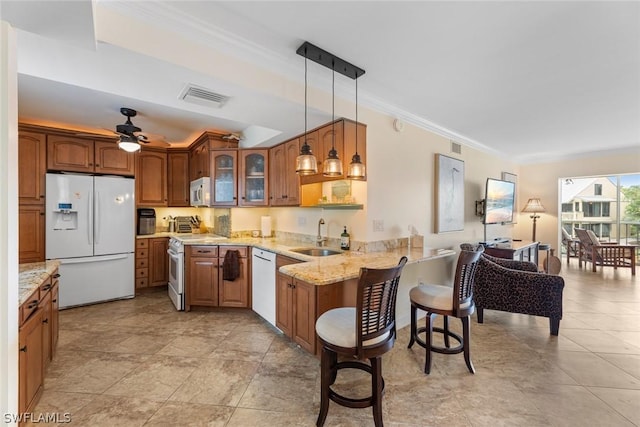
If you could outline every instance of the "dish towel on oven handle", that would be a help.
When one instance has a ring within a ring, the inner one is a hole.
[[[223,280],[233,281],[240,276],[240,255],[238,250],[228,250],[225,255],[223,263]]]

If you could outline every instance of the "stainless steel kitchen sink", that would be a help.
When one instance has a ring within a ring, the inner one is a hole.
[[[343,252],[325,248],[297,248],[290,251],[293,252],[305,255],[312,256],[321,257],[340,254]]]

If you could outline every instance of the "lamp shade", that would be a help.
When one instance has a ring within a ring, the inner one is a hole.
[[[522,212],[533,213],[537,213],[544,212],[546,211],[539,198],[529,198],[526,205],[522,211]]]
[[[347,178],[355,180],[362,180],[366,177],[365,169],[365,165],[362,163],[359,155],[355,154],[352,159],[352,161],[348,168]]]

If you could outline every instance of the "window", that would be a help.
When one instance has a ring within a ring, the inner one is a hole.
[[[562,206],[562,212],[573,212],[573,203],[563,203]]]
[[[594,184],[594,195],[602,196],[602,184]]]
[[[610,216],[610,202],[590,202],[583,204],[584,217],[606,217]]]
[[[578,212],[580,211],[580,204],[579,202],[575,202],[575,211]]]

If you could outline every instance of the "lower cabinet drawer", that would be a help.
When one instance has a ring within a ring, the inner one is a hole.
[[[148,278],[149,274],[149,269],[147,268],[139,268],[137,269],[136,270],[136,278]]]
[[[144,258],[140,259],[136,259],[136,260],[135,264],[137,269],[142,268],[147,268],[148,266],[148,260],[147,258]]]
[[[135,283],[135,287],[138,288],[144,288],[148,287],[148,281],[149,279],[145,277],[146,278],[136,278]]]

